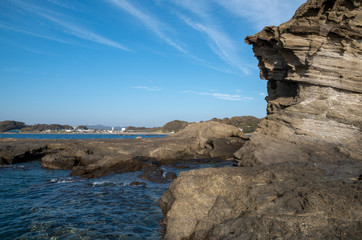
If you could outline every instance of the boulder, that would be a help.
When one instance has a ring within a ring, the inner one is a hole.
[[[211,168],[182,172],[171,184],[168,190],[158,202],[165,216],[166,229],[164,239],[176,240],[181,239],[303,239],[359,239],[362,234],[362,203],[361,180],[358,180],[360,174],[361,164],[357,166],[349,163],[338,164],[322,163],[317,164],[301,163],[281,163],[272,165],[248,168]]]

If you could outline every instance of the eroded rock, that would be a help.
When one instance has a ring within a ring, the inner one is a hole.
[[[362,235],[362,204],[361,199],[362,143],[362,94],[362,2],[357,0],[309,0],[301,6],[291,20],[277,27],[267,27],[261,32],[246,38],[246,42],[253,45],[254,52],[259,61],[260,77],[268,80],[267,112],[268,116],[263,120],[248,142],[234,154],[242,168],[226,168],[193,170],[181,173],[164,194],[159,202],[165,217],[163,221],[166,227],[164,239],[344,239],[359,239]]]
[[[317,165],[305,163],[280,163],[272,165],[249,168],[211,168],[182,172],[162,197],[159,202],[166,219],[166,233],[163,239],[318,239],[359,239],[362,233],[362,201],[361,182],[358,178],[360,173],[361,164],[357,165],[348,163],[338,164],[321,163]]]
[[[331,161],[339,161],[347,159],[355,159],[362,160],[362,136],[361,132],[362,120],[362,73],[362,9],[361,2],[356,0],[339,0],[335,1],[325,0],[310,0],[299,8],[291,20],[276,27],[267,27],[262,31],[245,39],[247,43],[253,45],[253,50],[259,61],[260,77],[268,80],[268,95],[266,99],[268,103],[268,116],[259,124],[259,128],[253,135],[248,148],[243,148],[234,155],[240,160],[240,166],[248,166],[287,161],[312,161],[323,158],[326,160],[332,156]]]

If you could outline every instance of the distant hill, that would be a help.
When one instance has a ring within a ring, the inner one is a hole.
[[[4,121],[0,122],[0,132],[7,132],[13,130],[18,130],[22,129],[25,125],[25,123],[16,121]]]
[[[55,131],[69,130],[73,130],[73,127],[69,125],[51,124],[36,124],[34,125],[27,125],[21,129],[21,131],[26,132],[40,132],[48,130]]]
[[[25,123],[17,121],[2,121],[0,124],[0,132],[8,132],[14,130],[19,130],[22,132],[41,132],[49,130],[54,131],[60,131],[71,130],[75,129],[70,125],[50,124],[44,124],[26,125]],[[214,118],[208,121],[214,121],[234,126],[242,129],[244,133],[250,133],[255,131],[261,119],[251,116],[236,116],[238,117],[226,118],[220,119]],[[130,126],[126,128],[125,132],[146,132],[153,133],[151,132],[161,131],[165,133],[177,132],[185,128],[189,123],[185,121],[178,120],[174,120],[167,123],[162,127],[155,127],[151,128]],[[112,130],[112,126],[98,125],[85,125],[81,126],[78,126],[77,129],[84,129],[107,130]],[[122,127],[114,127],[115,130],[122,130]]]
[[[162,128],[158,127],[149,128],[143,127],[138,127],[131,126],[127,127],[125,131],[128,132],[147,132],[149,133],[158,131]]]
[[[20,130],[23,132],[39,132],[48,130],[57,131],[65,130],[70,129],[72,131],[73,127],[68,125],[52,124],[43,124],[29,125],[25,125],[25,123],[16,121],[3,121],[1,122],[0,123],[0,132],[8,132],[14,130]]]
[[[208,121],[214,121],[234,126],[240,128],[245,133],[250,133],[256,130],[257,127],[261,119],[251,116],[238,116],[236,117],[220,119],[214,118]],[[177,132],[185,128],[189,123],[185,121],[175,120],[165,124],[162,128],[162,132],[167,133],[173,132]]]
[[[250,133],[256,130],[257,127],[261,119],[251,116],[238,116],[236,117],[220,119],[214,118],[209,121],[215,121],[226,124],[234,126],[239,128],[243,130],[244,133]]]
[[[97,125],[87,125],[85,126],[89,129],[102,130],[112,130],[112,127],[111,126]]]
[[[175,120],[170,122],[169,122],[164,125],[161,129],[162,132],[167,133],[173,132],[177,132],[185,128],[189,123],[185,121]]]

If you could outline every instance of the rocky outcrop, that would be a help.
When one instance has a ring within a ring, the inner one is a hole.
[[[253,136],[248,148],[244,148],[235,154],[240,160],[240,166],[248,166],[287,161],[317,161],[322,158],[328,158],[332,157],[331,161],[337,161],[352,158],[362,160],[362,136],[361,132],[362,122],[362,71],[362,2],[355,0],[310,0],[299,8],[291,20],[277,27],[267,27],[262,31],[246,38],[246,42],[253,45],[254,52],[259,61],[260,77],[268,80],[267,112],[268,116],[259,124],[259,128]]]
[[[257,130],[246,144],[234,154],[242,168],[202,169],[180,174],[160,200],[160,205],[165,216],[164,223],[166,227],[164,239],[359,239],[362,234],[361,196],[362,164],[362,136],[361,132],[362,120],[362,73],[362,2],[355,0],[309,0],[301,6],[291,20],[277,27],[267,27],[256,35],[247,37],[246,42],[253,45],[254,53],[258,59],[262,78],[268,80],[267,117],[261,121]]]
[[[359,239],[362,234],[362,198],[360,172],[355,165],[346,164],[342,165],[321,163],[317,165],[304,163],[281,163],[270,166],[264,166],[249,168],[211,168],[182,172],[170,186],[169,190],[163,195],[159,202],[166,219],[166,232],[163,238],[172,240],[183,239],[257,239],[263,240],[272,239]]]
[[[43,167],[53,169],[71,169],[73,175],[80,175],[86,177],[97,177],[111,173],[117,173],[129,171],[134,171],[146,168],[150,168],[151,174],[154,166],[193,159],[210,159],[214,158],[226,160],[234,157],[233,153],[243,145],[249,138],[241,132],[238,128],[228,125],[212,122],[198,123],[188,125],[186,129],[167,137],[136,139],[115,139],[81,140],[45,140],[23,139],[2,139],[0,143],[0,164],[9,164],[23,162],[37,159],[41,159]],[[156,168],[155,173],[159,172]]]

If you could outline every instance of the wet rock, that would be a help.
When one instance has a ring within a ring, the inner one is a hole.
[[[153,167],[148,168],[144,169],[143,173],[139,176],[142,179],[156,183],[167,183],[166,177],[165,179],[163,176],[163,170],[159,169],[161,168]]]
[[[173,180],[177,178],[177,177],[176,173],[172,172],[167,172],[165,178],[168,180]]]
[[[132,183],[131,181],[130,186],[142,186],[143,187],[147,185],[147,184],[143,182],[139,182],[135,181],[133,182]]]

